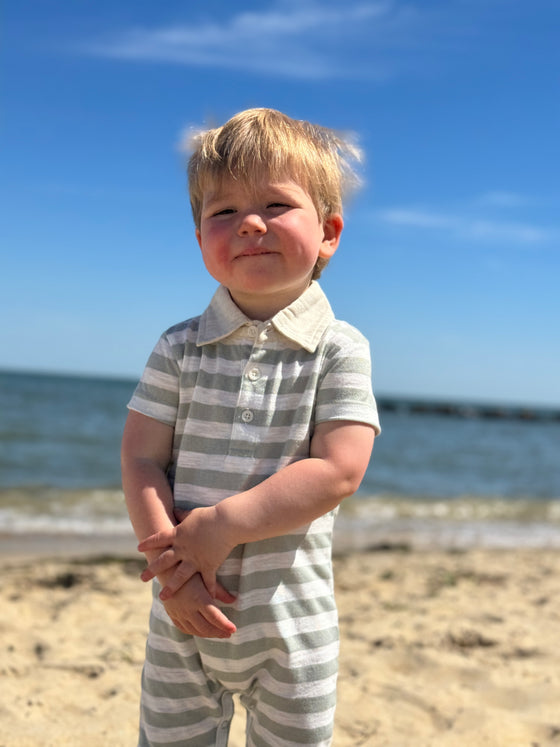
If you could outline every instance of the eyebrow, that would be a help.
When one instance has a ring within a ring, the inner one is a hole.
[[[218,200],[226,200],[235,199],[238,193],[236,189],[232,188],[233,189],[221,190],[208,190],[204,195],[204,202],[212,202]],[[288,182],[280,182],[276,183],[268,183],[266,186],[264,192],[268,191],[273,193],[292,194],[296,193],[298,188],[303,189],[303,188],[296,184],[292,185]],[[257,197],[263,192],[254,187],[254,192]],[[244,188],[242,183],[240,183],[243,189]]]
[[[222,192],[220,191],[212,191],[204,194],[202,202],[203,207],[206,208],[213,206],[214,204],[234,201],[237,194],[233,191]]]

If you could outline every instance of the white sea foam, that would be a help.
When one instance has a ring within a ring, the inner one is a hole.
[[[518,547],[560,547],[560,502],[530,498],[506,500],[491,496],[464,497],[446,500],[386,495],[360,496],[344,501],[337,519],[335,534],[337,549],[360,549],[387,544],[420,547],[438,546],[459,548],[473,546]],[[0,491],[0,534],[15,535],[48,533],[70,536],[113,536],[130,534],[131,530],[122,490],[37,490],[27,488]]]

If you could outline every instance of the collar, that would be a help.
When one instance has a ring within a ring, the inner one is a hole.
[[[307,290],[291,304],[277,313],[270,321],[277,331],[311,353],[315,352],[320,340],[328,326],[334,319],[334,314],[326,296],[317,282],[313,281]],[[225,286],[219,286],[208,307],[201,316],[197,338],[197,345],[200,346],[216,342],[229,336],[238,329],[251,321],[235,304]]]

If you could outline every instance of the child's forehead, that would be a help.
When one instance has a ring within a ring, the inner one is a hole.
[[[282,190],[301,190],[307,193],[307,186],[291,174],[276,175],[263,173],[252,177],[237,177],[230,174],[207,177],[203,189],[203,198],[205,202],[248,194],[252,196],[258,196],[265,191]]]

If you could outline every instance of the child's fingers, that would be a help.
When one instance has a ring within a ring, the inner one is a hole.
[[[236,626],[214,605],[207,605],[201,610],[201,614],[209,626],[227,637],[236,632]]]
[[[141,574],[141,579],[146,582],[163,572],[172,568],[178,563],[172,548],[170,548],[152,561]]]
[[[184,586],[179,594],[164,602],[165,609],[175,625],[183,632],[207,638],[228,638],[236,631],[236,627],[213,602],[199,574],[195,574],[188,584]]]
[[[164,601],[170,598],[188,581],[197,573],[196,567],[186,561],[182,561],[177,566],[175,571],[166,583],[159,596],[162,601]]]
[[[172,529],[160,531],[146,538],[139,543],[137,547],[140,552],[145,552],[149,550],[160,549],[170,546],[172,544],[176,534],[175,528]]]
[[[171,617],[173,624],[184,633],[206,638],[228,638],[236,631],[234,624],[224,625],[223,623],[215,624],[209,621],[202,614],[198,613],[191,619],[184,619],[177,615]]]
[[[236,597],[232,594],[224,587],[218,582],[216,582],[216,590],[214,598],[219,601],[224,603],[231,604],[236,601]]]

